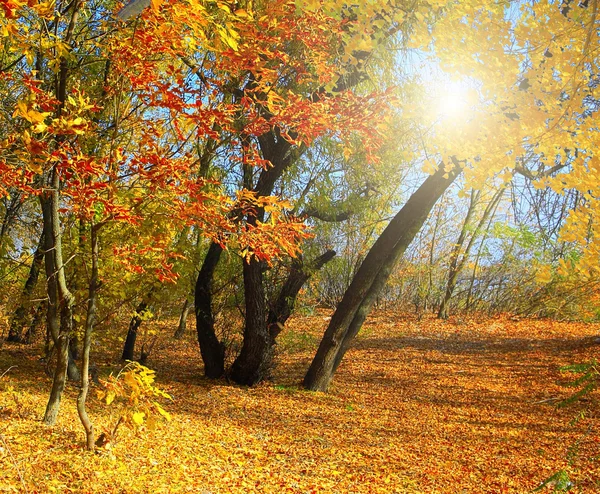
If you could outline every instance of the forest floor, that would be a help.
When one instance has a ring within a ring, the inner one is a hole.
[[[165,324],[158,347],[147,364],[157,371],[157,383],[174,398],[163,405],[172,414],[171,422],[161,422],[155,429],[136,432],[123,427],[110,447],[91,454],[83,449],[84,435],[75,410],[76,385],[68,385],[57,426],[50,428],[41,423],[50,383],[39,357],[41,349],[4,343],[0,354],[0,422],[0,492],[208,493],[527,493],[552,474],[565,469],[575,486],[572,492],[600,493],[600,419],[594,395],[570,407],[556,408],[556,402],[574,391],[559,385],[570,378],[558,370],[562,365],[598,358],[600,325],[500,318],[472,318],[443,322],[427,318],[422,320],[382,311],[371,317],[337,373],[329,394],[307,392],[298,387],[328,319],[321,311],[314,316],[293,318],[280,338],[274,381],[250,389],[204,379],[192,328],[183,340],[171,340],[172,324]],[[114,426],[116,410],[91,394],[88,409],[98,431]],[[102,375],[118,365],[120,347],[93,351]],[[589,410],[579,421],[572,420],[583,410]]]

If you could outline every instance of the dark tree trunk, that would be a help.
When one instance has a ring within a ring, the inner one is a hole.
[[[218,339],[215,333],[214,326],[214,320],[212,310],[212,283],[215,270],[220,258],[223,249],[218,243],[211,243],[196,281],[194,297],[197,336],[204,365],[205,376],[209,378],[218,378],[224,375],[224,364],[225,351],[224,346]]]
[[[14,312],[11,321],[7,341],[16,342],[23,342],[23,329],[28,323],[28,312],[29,300],[37,284],[44,257],[44,233],[42,232],[37,249],[34,254],[28,277],[25,283],[21,296],[21,300],[19,305]]]
[[[391,221],[366,256],[339,304],[332,318],[304,380],[304,386],[311,390],[326,391],[336,369],[354,337],[358,332],[376,299],[377,295],[387,281],[395,264],[421,228],[431,210],[439,198],[460,173],[457,167],[447,173],[442,169],[428,177]]]
[[[187,319],[192,306],[188,298],[186,298],[183,305],[180,316],[177,329],[174,335],[174,339],[181,339],[185,332],[187,325]]]
[[[27,331],[24,336],[23,341],[24,343],[29,344],[33,342],[36,337],[37,333],[42,321],[46,306],[44,302],[38,304],[36,309],[31,323]]]
[[[68,357],[67,376],[70,381],[78,382],[81,378],[80,372],[76,362],[76,354],[73,349],[72,341],[71,338],[69,342]]]
[[[132,361],[135,359],[135,347],[138,330],[143,320],[142,317],[148,306],[148,300],[146,299],[140,302],[136,309],[136,312],[130,321],[121,359]]]
[[[245,303],[246,313],[242,348],[231,369],[231,377],[234,382],[250,386],[269,378],[271,370],[274,350],[272,337],[267,322],[267,307],[263,282],[264,263],[253,258],[243,265]],[[249,190],[253,189],[259,196],[267,196],[272,194],[275,184],[289,166],[294,163],[305,150],[304,146],[293,150],[290,142],[282,138],[279,129],[275,128],[271,131],[260,136],[258,140],[263,157],[271,162],[272,166],[267,168],[262,171],[254,187],[252,187],[253,177],[253,170],[245,165],[243,172],[244,187]],[[255,224],[257,220],[264,221],[265,211],[260,208],[255,214],[247,215],[247,224]]]
[[[246,310],[243,346],[231,369],[231,379],[236,383],[250,386],[269,378],[272,365],[273,350],[272,340],[266,322],[266,302],[263,281],[263,263],[252,258],[249,262],[244,262],[243,268],[245,301]]]
[[[290,272],[279,294],[277,299],[270,309],[267,319],[267,323],[272,340],[274,341],[284,327],[285,323],[293,311],[298,294],[300,290],[309,278],[320,269],[336,255],[336,251],[329,250],[306,265],[303,264],[301,258],[295,259],[292,263]]]

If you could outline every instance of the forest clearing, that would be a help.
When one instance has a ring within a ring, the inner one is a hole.
[[[329,393],[303,391],[300,382],[328,314],[294,318],[281,338],[274,379],[251,389],[204,379],[191,332],[182,340],[170,339],[171,327],[161,328],[160,350],[149,365],[157,370],[159,385],[174,398],[162,401],[172,420],[159,422],[154,430],[121,428],[113,442],[94,453],[83,450],[81,426],[73,405],[77,391],[74,385],[66,388],[64,411],[54,429],[41,424],[49,382],[37,353],[24,346],[1,349],[0,370],[13,366],[0,380],[0,492],[203,493],[293,492],[420,493],[529,493],[553,473],[565,469],[580,493],[600,492],[600,455],[599,418],[595,410],[575,424],[571,422],[583,408],[581,403],[557,409],[556,404],[574,391],[559,385],[570,380],[558,368],[570,363],[586,361],[597,355],[599,325],[533,320],[516,321],[503,317],[444,321],[404,317],[391,311],[375,313],[365,326]],[[93,397],[88,408],[99,430],[110,429],[115,423],[114,408]],[[96,356],[102,376],[119,364],[119,348]]]

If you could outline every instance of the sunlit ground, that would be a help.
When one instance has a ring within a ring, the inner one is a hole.
[[[0,371],[15,365],[0,382],[0,492],[192,493],[394,493],[525,493],[555,472],[565,468],[583,492],[600,492],[598,417],[591,415],[573,425],[572,421],[582,406],[558,409],[555,402],[572,391],[556,384],[564,377],[557,371],[560,365],[591,359],[598,351],[594,339],[600,332],[600,326],[539,321],[512,321],[505,318],[440,322],[434,319],[418,320],[389,312],[371,318],[339,370],[330,394],[306,392],[298,387],[328,315],[294,319],[280,338],[278,363],[274,382],[249,389],[203,379],[195,338],[190,330],[184,342],[169,339],[175,322],[162,324],[164,335],[149,363],[158,372],[159,384],[175,398],[167,407],[174,419],[138,435],[127,429],[120,430],[115,444],[94,454],[83,451],[83,433],[75,412],[76,386],[69,385],[58,426],[50,429],[40,423],[50,382],[38,358],[38,349],[5,345],[0,354]],[[98,431],[115,423],[114,409],[92,397],[88,406]],[[118,362],[119,347],[105,352],[96,349],[94,357],[104,373]]]

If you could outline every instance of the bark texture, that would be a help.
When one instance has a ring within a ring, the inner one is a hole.
[[[225,366],[224,358],[225,354],[224,345],[219,341],[215,333],[212,306],[212,284],[214,273],[223,250],[219,244],[211,243],[196,281],[194,296],[197,336],[204,365],[205,376],[209,378],[218,378],[224,376]]]
[[[43,264],[44,256],[44,249],[45,239],[43,231],[33,257],[28,276],[23,289],[19,305],[15,310],[11,319],[7,341],[16,342],[24,342],[23,331],[24,327],[28,324],[28,309],[30,304],[29,300],[38,282],[39,274]]]
[[[438,199],[461,172],[456,167],[448,173],[442,168],[432,175],[428,177],[391,221],[370,250],[361,265],[333,315],[315,356],[304,379],[304,385],[307,389],[323,391],[327,390],[335,372],[350,344],[358,332],[376,299],[379,292],[388,280],[394,266],[421,228]]]
[[[253,259],[243,265],[245,304],[246,309],[243,345],[239,355],[232,366],[230,378],[236,383],[251,386],[270,377],[273,354],[273,345],[271,336],[266,323],[266,307],[263,280],[263,267],[262,262]]]
[[[138,331],[143,321],[143,316],[148,307],[148,300],[144,299],[138,304],[135,314],[130,321],[127,334],[122,353],[121,359],[132,361],[135,359],[135,347]]]
[[[192,305],[187,297],[183,305],[178,323],[178,327],[174,334],[174,339],[181,339],[185,333],[187,326],[187,319],[190,311],[192,307]]]
[[[95,440],[94,427],[87,413],[86,406],[86,402],[89,386],[90,353],[91,347],[91,338],[96,316],[96,307],[97,293],[99,285],[98,276],[98,239],[97,234],[99,226],[94,225],[91,230],[91,247],[92,259],[91,274],[88,292],[88,305],[85,324],[83,347],[81,379],[81,386],[77,401],[77,409],[80,420],[84,428],[86,435],[86,448],[93,451],[95,447]]]
[[[273,341],[278,336],[293,311],[298,294],[301,289],[314,273],[321,269],[324,265],[335,257],[336,253],[334,250],[329,250],[306,265],[303,263],[301,258],[295,259],[292,263],[290,272],[275,302],[270,308],[267,319],[270,334]]]

